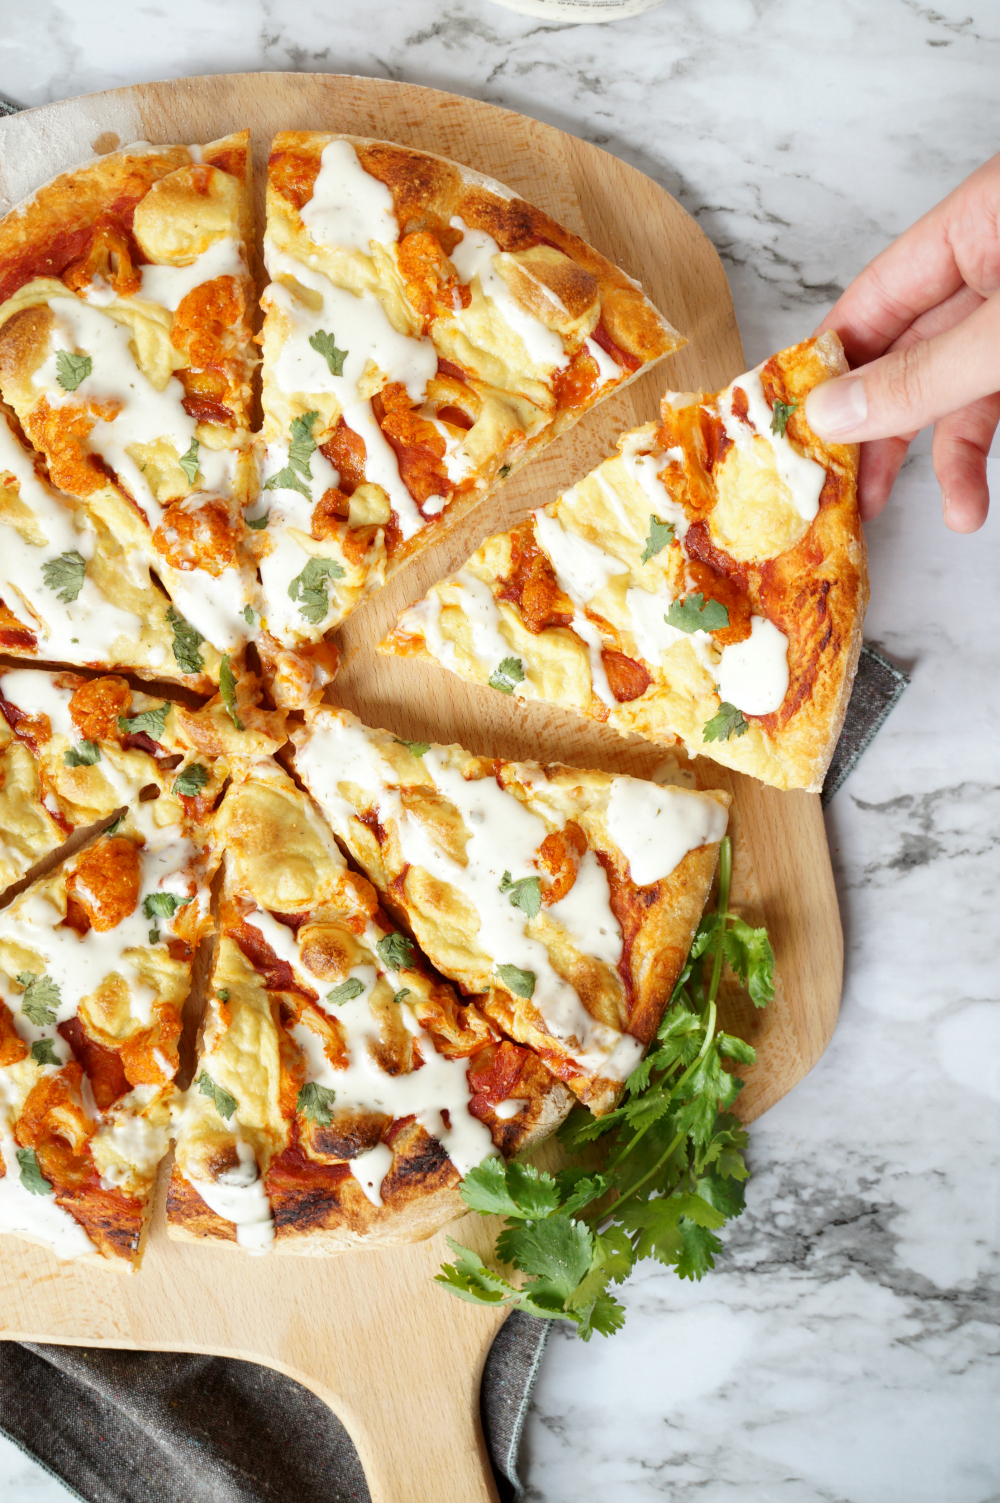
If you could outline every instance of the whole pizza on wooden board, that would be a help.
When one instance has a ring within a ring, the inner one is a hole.
[[[581,240],[492,180],[427,153],[354,137],[289,132],[275,139],[268,180],[262,434],[251,434],[249,141],[245,132],[204,147],[131,147],[61,176],[0,223],[0,650],[21,663],[0,668],[0,881],[21,886],[0,914],[0,1228],[122,1269],[138,1266],[158,1162],[172,1136],[178,1144],[167,1209],[171,1235],[308,1255],[427,1236],[462,1209],[456,1187],[472,1164],[537,1142],[579,1101],[608,1112],[657,1028],[701,917],[726,825],[727,796],[569,768],[474,758],[460,748],[400,741],[319,703],[337,668],[333,629],[368,594],[590,407],[683,342],[636,285]],[[782,356],[717,399],[673,402],[631,447],[614,530],[562,499],[526,525],[508,612],[473,559],[461,578],[461,611],[439,623],[456,668],[509,694],[542,681],[523,641],[562,631],[544,696],[661,740],[698,741],[687,721],[720,701],[726,655],[775,625],[763,577],[770,565],[804,570],[804,600],[832,594],[838,640],[799,694],[816,732],[808,772],[792,738],[747,736],[760,777],[815,778],[848,688],[863,586],[850,451],[820,451],[797,410],[830,350],[817,344]],[[709,685],[687,675],[669,708],[629,721],[600,711],[641,702],[621,685],[675,672],[612,614],[599,619],[539,533],[561,527],[574,557],[628,560],[630,586],[688,614],[726,607],[728,621],[682,626]],[[177,1088],[177,1044],[196,945],[211,931],[216,947],[193,1084]],[[114,668],[213,696],[200,707],[136,690]],[[814,517],[801,505],[806,465],[823,472]],[[581,651],[597,698],[568,692]],[[786,589],[780,628],[791,644],[797,603]],[[552,589],[567,621],[537,616]],[[64,838],[91,829],[90,840],[59,859]],[[773,440],[759,400],[785,420]],[[24,666],[32,657],[89,673]]]

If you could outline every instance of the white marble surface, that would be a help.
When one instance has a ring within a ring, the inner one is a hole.
[[[692,1288],[653,1264],[625,1290],[630,1320],[620,1336],[588,1346],[556,1331],[527,1424],[523,1471],[534,1503],[668,1499],[677,1503],[995,1503],[1000,1497],[1000,1427],[995,1420],[1000,1334],[1000,1007],[996,977],[1000,717],[995,646],[1000,637],[998,520],[970,540],[945,533],[928,459],[911,459],[883,518],[869,528],[873,597],[866,633],[915,675],[901,705],[828,813],[848,949],[842,1023],[814,1074],[753,1129],[750,1205],[714,1275]],[[698,219],[724,256],[750,361],[808,333],[838,289],[886,242],[995,148],[1000,87],[999,0],[842,0],[825,5],[778,0],[670,0],[658,11],[608,27],[549,27],[478,1],[387,0],[368,8],[326,0],[172,0],[132,7],[128,25],[112,0],[40,0],[0,10],[0,89],[27,105],[150,78],[261,67],[353,71],[437,85],[522,110],[597,142],[658,178]],[[58,1485],[0,1446],[0,1495],[11,1503],[67,1497]]]

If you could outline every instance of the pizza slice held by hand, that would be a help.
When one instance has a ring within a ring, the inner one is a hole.
[[[487,539],[460,572],[435,585],[424,600],[406,610],[380,650],[432,659],[462,676],[519,698],[549,701],[655,741],[678,744],[781,788],[819,789],[840,733],[860,650],[867,591],[866,553],[856,500],[857,449],[819,441],[804,420],[804,400],[814,385],[847,369],[837,336],[828,334],[778,354],[713,397],[667,394],[660,419],[621,437],[618,454],[513,530]]]
[[[263,301],[264,491],[258,514],[267,628],[285,646],[316,639],[345,618],[361,598],[597,402],[684,342],[636,286],[585,242],[496,182],[437,156],[384,142],[306,132],[285,132],[274,139],[269,170],[265,258],[271,279]]]
[[[249,134],[244,132],[203,147],[127,147],[54,179],[0,224],[0,391],[59,489],[87,505],[92,527],[141,560],[134,582],[141,590],[152,565],[168,592],[174,673],[218,681],[221,654],[239,650],[259,616],[254,556],[241,513],[257,487],[248,418],[253,361],[249,315],[254,296],[247,255],[254,234],[249,189]],[[57,653],[68,660],[114,665],[116,632],[108,639],[108,652]],[[94,584],[101,585],[101,562],[77,544],[69,549],[88,563]],[[52,543],[51,528],[42,522],[44,541]]]
[[[349,870],[319,809],[275,763],[257,762],[237,772],[216,819],[216,840],[226,850],[218,944],[193,1085],[187,1093],[168,1199],[168,1226],[173,1237],[234,1242],[248,1251],[318,1254],[425,1238],[464,1211],[457,1189],[462,1174],[498,1150],[508,1155],[547,1135],[569,1109],[570,1095],[528,1051],[504,1040],[478,1009],[459,1005],[451,988],[430,970],[413,941],[388,920],[369,881]]]
[[[323,707],[307,712],[305,727],[292,733],[298,772],[351,854],[377,887],[387,910],[405,920],[431,962],[466,995],[482,994],[481,1009],[512,1039],[529,1047],[597,1115],[611,1109],[659,1025],[702,915],[727,822],[728,794],[659,786],[626,776],[472,756],[460,748],[403,742],[384,731],[369,730],[346,711]]]

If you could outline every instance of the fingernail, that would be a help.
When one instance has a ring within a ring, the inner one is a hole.
[[[949,517],[951,509],[951,502],[947,493],[942,490],[942,514],[946,525],[949,525]]]
[[[834,438],[848,434],[860,427],[867,417],[867,401],[863,377],[851,376],[827,381],[814,388],[807,397],[805,412],[808,423],[820,437]]]

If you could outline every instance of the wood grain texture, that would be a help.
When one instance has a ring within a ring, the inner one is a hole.
[[[253,132],[260,223],[268,142],[278,129],[324,129],[379,136],[448,155],[505,182],[587,239],[636,278],[691,343],[556,442],[505,489],[363,605],[340,633],[344,657],[335,697],[372,723],[409,737],[461,742],[472,750],[650,775],[664,761],[663,751],[551,707],[512,701],[428,665],[378,656],[373,649],[402,608],[462,561],[487,534],[512,524],[600,461],[621,431],[654,416],[662,389],[719,389],[744,367],[727,281],[718,257],[697,226],[662,188],[613,157],[538,122],[490,106],[416,86],[332,75],[249,74],[144,85],[55,104],[0,121],[0,209],[6,210],[58,171],[132,140],[205,142],[249,124]],[[324,1260],[244,1257],[236,1251],[166,1242],[162,1174],[159,1203],[142,1271],[134,1280],[63,1264],[14,1238],[0,1238],[0,1335],[58,1342],[221,1353],[267,1363],[306,1384],[337,1412],[357,1444],[375,1503],[470,1503],[495,1497],[478,1420],[481,1365],[503,1316],[451,1300],[429,1281],[447,1251],[443,1234],[419,1246]],[[775,1003],[759,1015],[743,1000],[726,1002],[726,1024],[752,1040],[760,1054],[740,1101],[748,1122],[784,1095],[816,1062],[833,1032],[841,990],[842,938],[819,798],[778,792],[704,761],[694,765],[702,785],[728,788],[734,795],[734,907],[753,922],[766,922],[774,940],[778,974]],[[478,1217],[461,1222],[460,1237],[485,1253],[496,1228]]]

